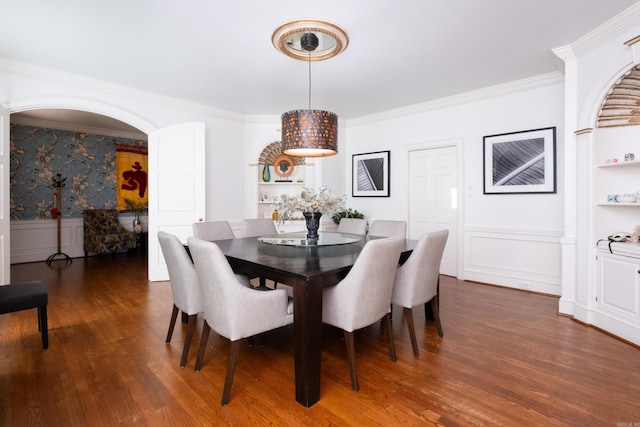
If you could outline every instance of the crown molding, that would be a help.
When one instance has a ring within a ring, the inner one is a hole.
[[[559,71],[545,74],[485,88],[435,100],[374,114],[352,119],[345,120],[348,127],[357,126],[380,121],[422,113],[457,106],[510,94],[563,83],[565,78]]]
[[[588,53],[596,49],[612,39],[627,31],[640,22],[640,1],[629,8],[607,21],[583,36],[570,44],[575,56],[579,57]]]
[[[242,122],[245,116],[242,114],[220,109],[194,102],[162,95],[108,82],[48,68],[0,57],[0,71],[48,81],[60,84],[65,84],[103,93],[113,96],[120,96],[124,98],[134,98],[145,102],[168,107],[187,110],[204,115]]]

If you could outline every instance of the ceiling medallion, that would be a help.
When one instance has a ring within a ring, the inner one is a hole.
[[[292,58],[303,61],[319,61],[331,58],[341,53],[347,48],[349,40],[347,34],[340,26],[323,20],[312,18],[302,18],[287,22],[283,24],[275,30],[272,36],[272,43],[277,50]],[[318,39],[318,47],[310,53],[302,47],[301,38],[307,33],[314,33]]]

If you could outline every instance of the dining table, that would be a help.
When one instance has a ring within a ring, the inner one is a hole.
[[[322,293],[324,287],[335,285],[346,276],[363,248],[368,241],[380,237],[356,235],[332,232],[319,232],[319,239],[306,239],[306,233],[284,233],[272,236],[249,237],[215,241],[225,255],[235,273],[264,278],[292,287],[294,314],[293,329],[294,333],[295,385],[296,402],[308,408],[320,400],[321,353],[322,341]],[[408,258],[418,241],[406,239],[399,261],[400,265]]]

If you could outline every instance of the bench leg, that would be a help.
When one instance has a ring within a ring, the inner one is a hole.
[[[47,313],[47,309],[46,305],[44,306],[38,306],[38,326],[42,336],[42,343],[43,349],[48,349],[48,328]]]

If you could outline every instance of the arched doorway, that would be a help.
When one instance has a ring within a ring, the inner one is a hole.
[[[0,269],[3,273],[3,282],[9,283],[10,257],[10,218],[8,214],[9,198],[9,167],[8,160],[10,149],[9,126],[11,114],[23,114],[27,117],[32,116],[39,116],[42,120],[49,112],[53,122],[55,122],[54,118],[66,115],[70,117],[74,116],[86,119],[91,118],[104,123],[109,123],[122,129],[138,131],[140,135],[145,135],[157,129],[144,120],[130,113],[102,103],[82,99],[45,97],[41,99],[33,99],[12,102],[9,108],[0,112],[2,122],[6,128],[0,136],[2,152],[6,153],[3,165],[7,171],[3,174],[3,193],[1,203],[6,207],[7,211],[0,219],[3,223],[1,228],[0,239],[3,243],[3,256],[0,262]]]

